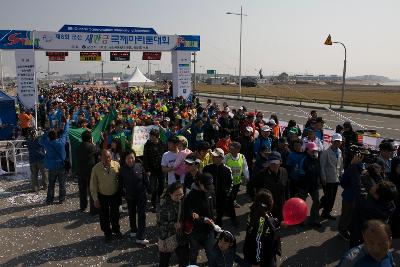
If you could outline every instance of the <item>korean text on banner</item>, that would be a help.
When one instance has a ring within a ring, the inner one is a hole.
[[[171,59],[173,68],[173,85],[174,83],[173,92],[173,96],[178,97],[182,96],[184,99],[188,99],[190,97],[192,88],[191,85],[191,52],[185,51],[173,51]]]
[[[158,126],[152,125],[150,126],[137,126],[133,128],[132,139],[132,148],[135,152],[137,157],[138,156],[142,156],[143,154],[144,146],[147,141],[149,138],[149,134],[152,129],[158,129]]]
[[[16,50],[15,53],[16,70],[17,76],[17,94],[20,101],[24,106],[26,108],[34,108],[36,101],[36,92],[35,69],[35,62],[34,51],[31,49],[23,50]]]

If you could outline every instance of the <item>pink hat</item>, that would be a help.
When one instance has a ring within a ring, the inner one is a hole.
[[[318,151],[318,145],[317,147],[316,143],[312,142],[310,142],[306,144],[306,149],[312,151]]]

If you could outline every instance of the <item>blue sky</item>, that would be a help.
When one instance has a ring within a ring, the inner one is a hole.
[[[238,73],[239,51],[239,17],[226,15],[226,11],[239,12],[241,4],[248,17],[244,18],[243,33],[242,72],[246,75],[255,75],[261,67],[266,75],[285,71],[289,73],[329,74],[341,75],[343,64],[343,48],[339,46],[324,46],[323,41],[330,32],[334,41],[340,41],[346,44],[348,52],[348,75],[378,74],[400,79],[400,55],[399,51],[400,37],[398,28],[400,24],[400,0],[337,0],[333,1],[317,0],[249,0],[245,1],[235,0],[148,0],[144,1],[128,0],[111,1],[99,0],[71,0],[67,1],[51,0],[1,0],[0,29],[31,29],[56,31],[64,24],[131,26],[153,27],[158,33],[169,34],[201,34],[201,50],[198,55],[198,66],[202,73],[207,69],[216,69],[218,73]],[[51,62],[51,71],[82,73],[87,71],[100,72],[100,63],[80,63],[78,53],[70,53],[68,60],[63,63]],[[154,62],[153,70],[170,71],[170,53],[164,53],[161,62]],[[5,51],[3,60],[7,71],[14,71],[14,52]],[[141,60],[141,53],[133,53],[130,66],[139,66],[146,73],[148,65]],[[47,60],[43,52],[38,52],[36,56],[40,70],[47,70]],[[105,63],[105,71],[122,71],[124,67],[121,63]]]

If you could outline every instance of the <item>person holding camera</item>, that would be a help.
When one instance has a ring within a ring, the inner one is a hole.
[[[385,140],[383,140],[379,146],[380,153],[376,160],[377,164],[383,165],[384,169],[385,178],[389,178],[390,176],[392,159],[394,155],[394,151],[396,151],[396,147],[394,145],[393,141],[389,139]]]

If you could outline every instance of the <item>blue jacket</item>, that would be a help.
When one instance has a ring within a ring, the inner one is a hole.
[[[272,139],[270,137],[266,138],[264,138],[261,136],[260,136],[255,139],[254,148],[254,152],[256,156],[257,154],[258,156],[259,152],[263,146],[267,146],[270,150],[272,146]]]
[[[46,152],[46,155],[44,161],[45,167],[49,170],[56,170],[64,167],[64,161],[66,158],[66,154],[65,147],[67,139],[69,127],[69,121],[65,125],[62,135],[58,138],[54,140],[50,141],[48,137],[48,133],[42,136],[40,142],[43,146]]]
[[[337,266],[342,267],[391,267],[395,266],[394,263],[392,254],[389,250],[387,254],[380,262],[378,262],[369,255],[364,246],[365,245],[360,245],[349,250],[342,259],[339,265]]]
[[[352,202],[360,198],[361,194],[361,186],[362,188],[360,176],[361,178],[361,171],[359,166],[354,164],[348,167],[344,172],[340,180],[341,187],[344,189],[342,193],[342,199],[348,202]]]
[[[302,176],[301,166],[303,158],[304,160],[305,155],[302,151],[301,153],[295,152],[290,152],[287,159],[286,164],[287,169],[289,178],[296,181],[300,180],[301,174]]]
[[[222,252],[219,248],[217,244],[215,244],[211,252],[210,251],[209,267],[232,267],[234,262],[235,255],[235,251],[236,252],[234,247],[230,247],[226,252]]]
[[[27,142],[27,146],[29,154],[29,162],[31,163],[35,163],[41,161],[43,161],[45,157],[45,152],[44,148],[40,143],[40,138],[36,138],[34,139],[28,139]]]

